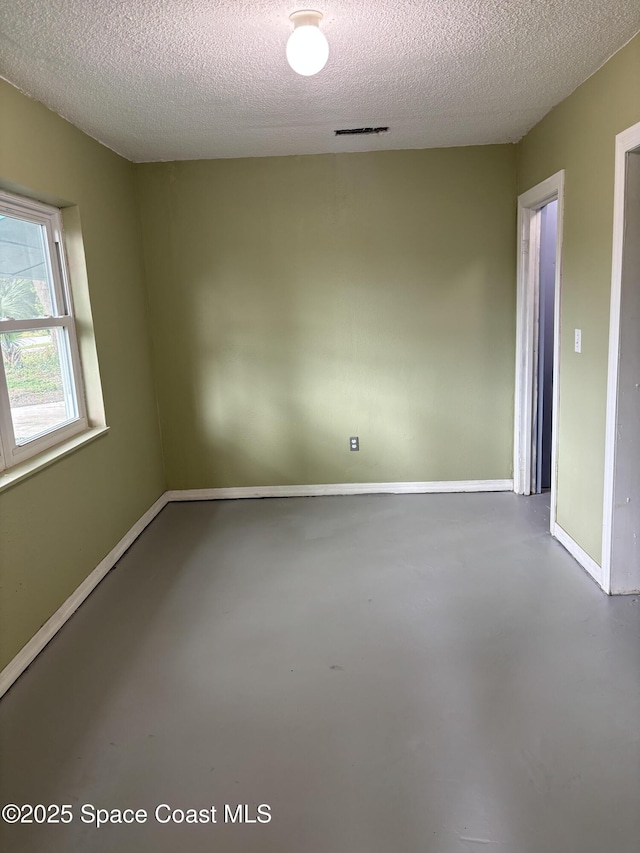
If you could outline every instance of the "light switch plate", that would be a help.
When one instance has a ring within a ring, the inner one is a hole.
[[[581,338],[581,329],[575,329],[575,339],[574,348],[576,353],[581,353],[582,349]]]

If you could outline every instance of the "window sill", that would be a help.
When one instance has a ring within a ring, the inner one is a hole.
[[[0,473],[0,493],[44,469],[78,449],[88,444],[108,432],[110,427],[103,426],[91,428],[66,440],[59,444],[46,450]]]

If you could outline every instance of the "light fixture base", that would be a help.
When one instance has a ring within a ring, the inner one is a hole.
[[[312,10],[301,10],[292,13],[289,17],[294,25],[294,29],[300,26],[318,26],[323,17],[322,13]]]

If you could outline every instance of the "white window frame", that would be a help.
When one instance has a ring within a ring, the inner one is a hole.
[[[0,333],[28,330],[59,328],[65,330],[69,345],[69,360],[68,371],[62,363],[63,381],[71,384],[76,404],[75,416],[63,423],[44,432],[21,444],[16,442],[10,406],[4,363],[0,355],[0,473],[88,429],[86,402],[73,305],[65,250],[61,211],[57,208],[25,198],[0,191],[0,213],[44,226],[48,255],[47,261],[57,309],[54,316],[23,320],[0,320]]]

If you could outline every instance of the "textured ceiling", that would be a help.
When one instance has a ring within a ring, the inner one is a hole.
[[[306,5],[265,0],[0,0],[0,75],[124,156],[136,161],[255,156],[482,144],[515,141],[640,30],[639,0],[345,0],[314,0],[310,6],[324,12],[323,28],[332,49],[327,66],[317,77],[301,78],[286,65],[285,43],[291,29],[288,14]],[[334,128],[389,124],[390,133],[376,137],[333,137]]]

